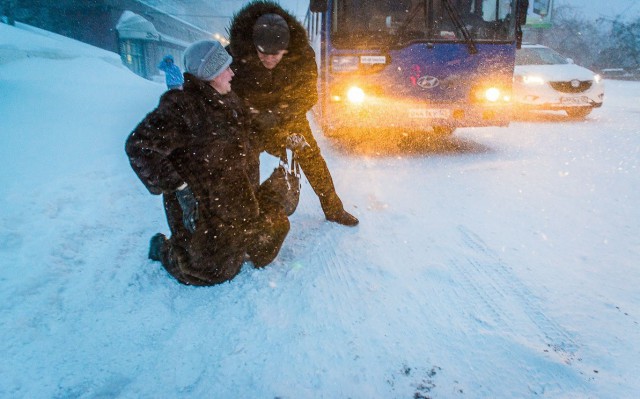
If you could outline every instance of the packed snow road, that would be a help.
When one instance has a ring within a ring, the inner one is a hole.
[[[231,283],[199,289],[178,284],[156,263],[147,260],[148,239],[158,231],[168,233],[159,197],[149,195],[129,167],[123,148],[125,137],[156,103],[165,86],[143,80],[119,65],[119,57],[60,37],[19,31],[1,24],[0,44],[19,41],[27,57],[8,57],[0,63],[1,113],[3,120],[0,214],[0,354],[0,397],[15,398],[509,398],[635,398],[640,390],[640,291],[640,170],[640,83],[607,81],[605,104],[582,122],[553,114],[538,118],[526,114],[506,128],[461,129],[443,143],[409,138],[359,143],[350,151],[316,133],[344,203],[362,222],[352,229],[324,221],[317,199],[305,181],[299,208],[291,219],[292,229],[275,263],[258,271],[247,264]],[[275,163],[265,155],[264,173]]]
[[[410,397],[409,389],[418,397],[450,397],[458,394],[473,397],[631,397],[637,386],[630,371],[639,371],[634,358],[638,353],[638,295],[632,282],[638,282],[640,214],[634,204],[638,203],[640,139],[637,120],[640,115],[640,102],[627,83],[611,82],[607,106],[584,121],[571,120],[563,113],[533,113],[521,115],[509,128],[462,129],[450,139],[441,141],[401,137],[325,143],[339,191],[362,223],[356,230],[323,225],[315,198],[306,198],[293,220],[293,231],[280,259],[292,258],[302,267],[318,269],[308,307],[312,326],[337,329],[318,338],[321,352],[333,347],[337,353],[320,366],[329,381],[342,381],[336,397],[361,397],[361,384],[353,382],[365,379],[367,387],[386,379],[388,394],[379,386],[371,393],[375,397]],[[352,363],[345,368],[335,369],[337,355],[341,362]],[[610,383],[619,386],[619,394],[612,394]]]

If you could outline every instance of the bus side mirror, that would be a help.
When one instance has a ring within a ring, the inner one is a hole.
[[[310,0],[310,4],[309,8],[311,12],[318,12],[322,13],[327,11],[328,1],[326,0]]]
[[[526,24],[529,5],[529,0],[519,0],[517,4],[516,13],[516,23],[521,26]]]
[[[529,5],[529,0],[518,0],[516,8],[516,48],[519,49],[521,48],[522,40],[523,35],[522,26],[526,24]]]

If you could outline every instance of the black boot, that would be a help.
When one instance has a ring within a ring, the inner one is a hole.
[[[342,202],[336,192],[332,177],[316,143],[310,131],[304,135],[308,145],[297,151],[298,160],[303,172],[320,201],[324,213],[327,220],[347,226],[356,226],[359,222],[357,218],[345,211]]]
[[[167,241],[165,234],[157,233],[151,238],[150,243],[148,258],[154,261],[161,261],[161,252],[163,247]]]
[[[339,210],[325,213],[325,216],[328,221],[334,222],[342,225],[349,226],[354,226],[358,225],[359,221],[356,217],[352,215],[343,209]]]
[[[265,192],[259,189],[258,194],[258,200],[260,204],[260,214],[258,222],[251,228],[248,234],[247,253],[255,267],[264,267],[273,261],[278,254],[289,231],[290,227],[289,220],[281,204],[268,198],[265,198]]]
[[[342,202],[335,192],[335,190],[331,190],[328,195],[320,195],[319,198],[326,220],[347,226],[355,226],[360,222],[357,218],[344,210],[344,207]]]

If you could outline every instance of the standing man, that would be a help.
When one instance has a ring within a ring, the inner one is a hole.
[[[208,40],[194,43],[184,52],[185,78],[184,90],[169,90],[161,97],[159,105],[140,122],[126,141],[126,150],[131,166],[151,194],[163,194],[166,216],[172,234],[169,240],[162,233],[152,236],[148,258],[161,262],[165,269],[179,282],[189,285],[213,285],[232,279],[239,271],[246,257],[257,267],[265,266],[275,258],[289,230],[289,222],[281,204],[274,200],[277,196],[265,184],[259,187],[250,180],[249,176],[255,173],[247,161],[249,150],[248,125],[242,103],[232,91],[230,82],[234,75],[229,66],[233,59],[218,41]]]
[[[175,89],[182,89],[184,82],[183,75],[179,67],[175,63],[174,59],[172,55],[166,55],[163,59],[158,65],[158,69],[162,70],[165,74],[165,79],[168,90]]]
[[[287,143],[290,134],[302,135],[308,144],[295,150],[301,167],[318,197],[327,220],[349,226],[358,225],[358,219],[346,211],[336,192],[331,175],[310,128],[306,114],[317,101],[317,68],[313,49],[309,45],[305,30],[295,18],[273,1],[254,0],[239,11],[233,18],[230,28],[230,51],[234,58],[232,68],[236,76],[233,82],[233,89],[245,103],[249,110],[258,135],[256,145],[257,151],[265,151],[278,156]],[[252,178],[259,180],[259,175]]]

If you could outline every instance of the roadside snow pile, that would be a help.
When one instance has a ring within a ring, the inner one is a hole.
[[[119,55],[60,35],[18,22],[15,27],[0,23],[0,64],[16,61],[26,58],[67,59],[82,57],[98,58],[118,67],[124,68]]]

